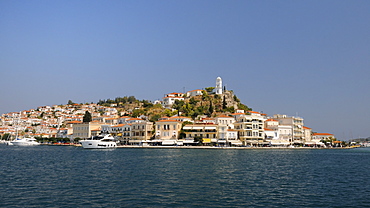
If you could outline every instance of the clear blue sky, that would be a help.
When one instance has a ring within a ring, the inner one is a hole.
[[[228,89],[233,90],[243,103],[257,111],[262,111],[269,115],[278,114],[297,115],[305,118],[305,125],[317,132],[333,133],[340,139],[344,139],[370,136],[370,1],[324,0],[291,1],[205,0],[194,0],[178,1],[166,0],[130,1],[126,0],[94,1],[36,1],[0,0],[0,65],[1,91],[0,113],[26,110],[44,105],[65,104],[70,100],[78,103],[134,95],[137,99],[160,100],[164,94],[214,86],[216,77],[221,76]]]

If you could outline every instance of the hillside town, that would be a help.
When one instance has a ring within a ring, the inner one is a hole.
[[[2,140],[10,140],[17,136],[29,135],[36,138],[42,142],[59,142],[77,144],[81,140],[104,133],[109,133],[116,138],[120,145],[151,146],[220,146],[237,147],[241,146],[262,147],[342,147],[342,142],[337,140],[333,134],[327,133],[316,133],[310,128],[304,125],[304,118],[279,114],[270,116],[263,113],[254,111],[242,104],[232,91],[226,90],[221,78],[217,77],[215,87],[210,87],[205,90],[199,89],[181,93],[177,92],[166,94],[163,99],[152,102],[145,101],[140,103],[128,100],[125,108],[118,107],[123,103],[106,102],[78,104],[71,102],[65,105],[43,106],[28,110],[3,114],[0,119],[0,135]],[[157,107],[157,114],[149,114],[144,105]],[[203,113],[196,113],[196,109],[206,109]],[[192,113],[189,113],[191,103],[198,108],[192,107]]]

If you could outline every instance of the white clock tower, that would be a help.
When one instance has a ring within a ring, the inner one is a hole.
[[[222,80],[221,77],[217,77],[216,81],[216,85],[215,90],[216,94],[223,94],[222,84]]]

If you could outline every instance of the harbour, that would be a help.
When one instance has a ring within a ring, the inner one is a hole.
[[[21,147],[0,145],[2,171],[0,180],[2,188],[0,206],[4,207],[107,207],[243,207],[247,206],[282,207],[365,207],[370,205],[369,194],[370,184],[368,180],[370,159],[370,148],[338,149],[273,149],[266,151],[260,148],[238,150],[234,149],[205,149],[201,150],[182,148],[135,148],[93,149],[89,150],[74,146],[59,146],[41,145],[33,147]]]

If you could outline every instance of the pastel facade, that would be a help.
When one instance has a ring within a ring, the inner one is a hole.
[[[312,139],[312,129],[308,127],[303,126],[305,127],[303,127],[304,133],[304,139],[307,143],[307,141],[311,141]]]
[[[101,132],[101,127],[103,124],[104,123],[94,122],[85,122],[83,123],[79,123],[73,124],[73,139],[78,138],[87,139],[92,137]]]
[[[303,127],[304,125],[303,118],[291,116],[292,117],[289,117],[285,115],[276,114],[275,116],[274,114],[274,119],[279,121],[279,125],[287,125],[291,127],[292,129],[292,135],[293,143],[302,144],[304,143],[304,131]]]
[[[121,124],[128,123],[128,120],[133,118],[128,116],[127,116],[123,116],[119,118],[118,119],[118,123]]]
[[[214,122],[215,120],[215,124],[220,124],[229,126],[233,126],[233,125],[235,122],[235,118],[230,116],[225,115],[221,115],[217,117],[215,117]]]
[[[156,139],[165,140],[177,140],[179,135],[179,133],[182,127],[182,123],[180,121],[174,120],[160,120],[156,122],[155,127],[155,137]]]
[[[265,122],[265,128],[273,130],[277,130],[279,126],[279,121],[272,119],[267,119]]]
[[[130,143],[129,142],[131,138],[131,134],[132,124],[129,124],[127,123],[122,126],[121,138],[122,143],[126,145]]]
[[[202,139],[203,144],[209,144],[212,142],[218,143],[218,130],[219,126],[215,124],[202,124],[198,123],[200,124],[195,124],[185,125],[183,128],[184,132],[186,135],[186,139],[191,140],[195,140]]]
[[[215,124],[218,125],[217,132],[218,130],[218,139],[223,140],[227,140],[229,135],[228,134],[229,127],[225,124]]]
[[[131,139],[134,140],[149,140],[153,135],[153,122],[149,122],[145,121],[144,122],[132,123],[131,126]]]
[[[264,122],[266,119],[261,114],[254,112],[249,115],[242,115],[238,114],[236,118],[237,118],[235,123],[234,124],[235,130],[239,131],[238,132],[239,138],[242,141],[243,145],[249,145],[262,144],[264,141],[265,136],[264,129]]]
[[[280,140],[288,142],[292,142],[293,140],[293,135],[292,130],[293,130],[291,126],[289,125],[279,125],[278,128],[278,135]]]

